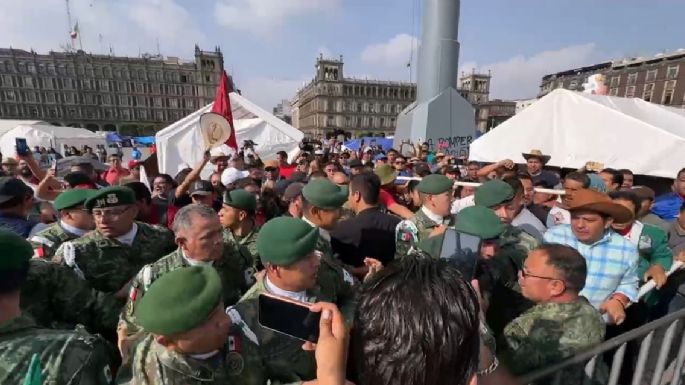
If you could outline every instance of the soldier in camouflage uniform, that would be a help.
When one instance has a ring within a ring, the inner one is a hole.
[[[318,234],[316,248],[321,254],[321,260],[317,283],[323,293],[330,298],[335,298],[347,320],[351,320],[354,305],[353,298],[358,282],[353,276],[333,254],[331,243],[331,237],[329,232],[337,223],[340,217],[342,204],[347,201],[348,190],[334,184],[326,179],[309,182],[302,190],[303,198],[303,220],[311,226],[317,229]]]
[[[267,293],[278,295],[302,302],[312,302],[323,301],[337,303],[341,308],[345,307],[339,298],[328,296],[317,283],[317,274],[321,262],[315,250],[319,234],[318,229],[310,226],[300,218],[280,217],[271,220],[263,226],[257,243],[260,254],[265,264],[266,274],[248,292],[239,303],[227,311],[234,324],[240,325],[244,335],[252,339],[259,347],[258,353],[262,361],[268,364],[269,379],[278,383],[298,383],[316,379],[316,363],[313,353],[301,349],[302,341],[295,338],[262,327],[259,322],[259,307],[258,298],[260,294]]]
[[[503,363],[515,374],[524,374],[566,359],[602,342],[605,334],[605,327],[600,314],[586,299],[578,294],[584,288],[587,271],[585,259],[579,252],[568,246],[548,243],[533,251],[526,260],[521,275],[521,285],[524,296],[537,304],[508,324],[504,330],[505,344],[500,350]],[[562,384],[581,384],[583,369],[581,364],[562,376]],[[601,375],[605,374],[605,370],[599,370]]]
[[[251,266],[245,264],[242,260],[235,258],[235,254],[223,252],[225,248],[221,235],[222,229],[215,212],[211,207],[200,204],[192,204],[179,210],[175,217],[173,228],[179,248],[170,254],[151,264],[144,266],[132,281],[127,304],[122,313],[118,331],[120,349],[127,350],[137,340],[142,336],[142,331],[136,321],[134,315],[136,305],[143,296],[153,282],[168,272],[184,267],[199,265],[213,266],[220,275],[222,283],[222,295],[225,304],[230,305],[235,304],[254,282],[254,278]],[[121,356],[129,357],[130,351],[124,351]]]
[[[452,195],[453,181],[443,175],[434,174],[424,177],[416,187],[422,198],[423,205],[410,219],[401,221],[397,226],[396,231],[396,259],[400,259],[407,255],[411,247],[415,246],[422,240],[428,237],[441,226],[445,225],[449,226],[453,225],[453,218],[450,213],[452,200]]]
[[[154,262],[175,249],[173,234],[168,229],[133,221],[137,214],[134,194],[128,187],[111,187],[100,190],[85,202],[85,207],[95,216],[96,230],[76,240],[64,243],[56,253],[56,260],[72,268],[95,289],[104,292],[115,292],[130,281],[136,273],[145,265]]]
[[[106,385],[111,383],[111,365],[107,344],[102,338],[89,334],[82,330],[76,331],[39,329],[31,319],[22,315],[20,308],[20,290],[30,268],[29,261],[34,252],[31,245],[19,236],[6,230],[0,230],[0,249],[4,251],[0,263],[0,384],[22,384],[33,359],[39,360],[42,368],[41,378],[43,383],[56,385],[81,384]]]
[[[250,193],[243,189],[225,191],[223,199],[223,206],[219,213],[220,222],[224,229],[223,234],[224,241],[228,249],[236,253],[236,257],[248,262],[250,266],[254,268],[254,272],[261,270],[262,266],[256,247],[256,241],[259,229],[255,221],[255,213],[257,204],[255,195]]]
[[[53,204],[54,208],[60,213],[60,221],[37,233],[29,239],[34,249],[34,256],[47,259],[52,259],[56,251],[62,243],[74,240],[84,235],[95,228],[95,224],[92,216],[88,211],[84,210],[83,204],[95,190],[79,189],[73,189],[62,192],[56,199]]]

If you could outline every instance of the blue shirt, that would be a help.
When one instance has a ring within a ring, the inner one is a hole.
[[[588,245],[580,242],[573,233],[570,225],[559,225],[548,230],[543,237],[545,243],[557,243],[570,246],[579,251],[586,261],[587,265],[587,276],[584,289],[579,294],[586,297],[593,306],[599,310],[601,304],[614,293],[621,293],[628,297],[632,302],[637,302],[638,284],[637,270],[639,258],[637,246],[612,230],[608,230],[601,239],[592,245]]]
[[[675,192],[671,192],[660,196],[656,198],[652,211],[654,214],[667,221],[672,221],[676,219],[679,215],[680,209],[683,203],[683,198]]]

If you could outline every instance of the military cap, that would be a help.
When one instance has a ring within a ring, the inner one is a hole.
[[[222,297],[222,286],[221,279],[214,267],[193,266],[180,268],[164,274],[151,285],[144,296],[140,299],[135,312],[136,319],[145,330],[155,334],[168,336],[188,331],[204,323],[219,303]]]
[[[343,188],[326,179],[317,180],[311,181],[303,188],[302,193],[307,202],[318,208],[326,210],[331,210],[339,208],[347,201],[348,193],[347,188]]]
[[[288,266],[302,259],[315,250],[319,234],[318,228],[311,226],[302,219],[290,217],[277,217],[267,222],[261,229],[257,237],[256,246],[259,254],[263,262],[267,262],[279,266]]]
[[[11,199],[26,196],[30,194],[33,195],[33,190],[22,181],[20,179],[13,177],[0,177],[0,203],[4,203],[11,200]]]
[[[223,204],[235,208],[242,210],[252,211],[256,211],[256,199],[255,195],[243,189],[235,189],[237,190],[228,191],[224,192],[223,199]]]
[[[480,206],[489,207],[493,207],[512,200],[515,194],[514,189],[506,182],[499,180],[491,180],[484,183],[476,189],[474,196],[475,204]]]
[[[504,231],[504,227],[500,219],[493,210],[483,206],[473,206],[462,209],[458,214],[456,218],[455,230],[459,232],[477,236],[483,239],[492,239],[497,237]]]
[[[111,207],[130,204],[134,204],[136,201],[134,192],[129,187],[121,186],[114,187],[110,187],[98,190],[91,195],[85,202],[85,208],[90,211],[95,208],[102,208]]]
[[[2,255],[0,258],[0,271],[15,270],[21,268],[33,255],[33,250],[29,242],[17,234],[11,231],[3,229],[0,229],[0,250],[3,250]]]
[[[54,200],[53,205],[56,210],[61,210],[77,206],[82,204],[97,190],[83,189],[71,189],[65,191],[58,195],[56,199]]]
[[[421,182],[417,186],[417,190],[422,193],[429,194],[440,194],[449,191],[453,186],[454,182],[445,176],[438,174],[432,174],[426,176],[422,178]]]

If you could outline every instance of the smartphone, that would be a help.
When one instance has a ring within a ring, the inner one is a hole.
[[[17,137],[18,138],[15,138],[16,149],[17,155],[22,156],[28,156],[32,153],[31,152],[28,146],[26,139]]]
[[[290,336],[304,341],[317,342],[319,335],[319,325],[321,313],[316,313],[309,311],[309,307],[305,304],[289,299],[262,294],[258,297],[259,305],[259,322],[261,326]]]
[[[446,259],[460,271],[465,280],[469,281],[474,278],[478,259],[480,255],[481,239],[476,236],[459,232],[452,228],[448,228],[445,232],[440,257],[442,259]]]

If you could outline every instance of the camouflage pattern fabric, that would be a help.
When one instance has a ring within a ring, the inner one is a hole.
[[[21,301],[22,311],[33,319],[36,323],[42,327],[71,329],[78,324],[84,325],[89,331],[98,333],[115,330],[120,311],[124,304],[123,300],[114,298],[111,294],[107,294],[93,290],[87,283],[78,277],[74,271],[65,266],[41,259],[33,258],[30,262],[27,280],[21,290]]]
[[[148,225],[140,222],[136,222],[138,229],[131,246],[106,237],[96,230],[76,240],[64,243],[56,252],[55,260],[72,268],[95,289],[104,292],[116,292],[126,285],[137,272],[145,265],[156,261],[176,248],[173,233],[167,229],[159,226]]]
[[[112,383],[111,371],[108,344],[100,337],[91,335],[82,331],[75,331],[40,329],[29,318],[20,317],[0,325],[0,384],[21,384],[28,369],[33,355],[37,354],[40,358],[42,368],[44,384],[65,385],[75,384],[90,385],[107,385]]]
[[[560,361],[573,356],[603,341],[605,333],[605,327],[600,314],[584,297],[580,297],[571,303],[548,303],[536,305],[511,322],[504,330],[504,335],[506,343],[502,357],[505,364],[513,374],[524,374]],[[563,384],[576,383],[570,380],[574,375],[562,376]],[[582,365],[579,369],[582,372]]]
[[[56,250],[65,242],[77,239],[79,236],[65,230],[58,221],[47,228],[37,233],[29,239],[30,242],[34,250],[34,256],[46,259],[51,260],[55,254]]]
[[[406,256],[409,252],[411,248],[416,246],[422,239],[428,238],[431,232],[442,223],[436,223],[425,214],[421,208],[410,219],[401,221],[397,226],[396,231],[396,251],[395,258],[400,259]],[[451,226],[454,221],[453,216],[451,216],[447,224]]]
[[[255,226],[251,232],[246,236],[241,238],[237,237],[228,229],[224,229],[222,233],[224,243],[239,252],[245,260],[250,261],[252,267],[254,267],[256,271],[261,270],[263,266],[256,247],[256,242],[259,231],[259,228]]]

